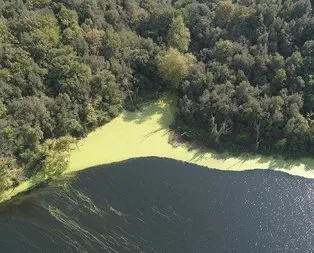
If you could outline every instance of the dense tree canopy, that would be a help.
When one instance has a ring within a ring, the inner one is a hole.
[[[314,18],[310,0],[287,0],[283,1],[255,0],[170,1],[166,0],[31,0],[25,1],[7,0],[0,3],[0,190],[15,186],[38,171],[45,171],[50,176],[60,173],[66,166],[66,154],[73,139],[84,136],[91,130],[117,116],[123,107],[134,110],[142,100],[150,98],[167,88],[176,89],[179,95],[179,112],[173,128],[189,140],[197,139],[212,147],[267,152],[302,154],[314,154]]]
[[[66,154],[70,144],[74,141],[69,136],[82,137],[92,129],[110,120],[119,114],[125,103],[130,108],[140,101],[144,94],[152,95],[166,86],[161,82],[157,82],[159,78],[155,62],[155,56],[161,48],[151,38],[140,36],[135,29],[140,23],[149,18],[154,4],[147,2],[145,8],[140,5],[140,1],[74,1],[50,0],[10,1],[0,3],[0,174],[0,190],[13,186],[28,177],[41,170],[52,176],[59,173],[66,167]]]
[[[207,15],[213,17],[208,22],[208,28],[200,31],[194,25],[189,26],[192,36],[193,52],[199,60],[180,87],[180,113],[177,119],[176,127],[189,139],[199,139],[211,146],[236,150],[254,150],[266,152],[283,152],[293,154],[309,153],[314,154],[313,79],[313,61],[314,19],[310,1],[286,1],[280,2],[266,1],[223,1],[219,2]],[[194,20],[195,11],[187,12],[188,20]],[[208,11],[204,6],[193,3],[201,8]]]

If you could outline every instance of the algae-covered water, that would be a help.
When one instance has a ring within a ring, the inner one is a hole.
[[[305,158],[294,160],[288,160],[281,157],[276,157],[256,156],[249,154],[245,154],[233,156],[226,153],[222,154],[206,149],[194,149],[187,145],[180,143],[174,143],[170,141],[170,126],[173,122],[175,113],[175,100],[170,94],[155,102],[143,105],[139,111],[131,112],[125,111],[112,121],[97,129],[85,138],[81,140],[71,154],[69,161],[69,167],[66,172],[76,171],[102,164],[108,164],[138,157],[153,157],[169,158],[196,164],[212,168],[231,171],[240,171],[258,168],[259,169],[273,169],[282,171],[294,175],[302,176],[308,178],[314,178],[314,158]]]
[[[79,172],[72,180],[54,182],[49,185],[0,205],[0,252],[154,252],[231,252],[235,253],[252,252],[314,252],[314,181],[274,171],[258,170],[237,172],[210,170],[194,165],[167,159],[147,158],[143,159],[133,159],[125,162],[93,168]]]
[[[255,169],[279,170],[290,174],[314,179],[314,159],[309,157],[295,160],[288,160],[281,157],[270,157],[247,154],[233,156],[226,153],[217,153],[207,149],[201,148],[193,148],[187,144],[175,143],[170,140],[171,133],[170,126],[173,122],[176,108],[176,100],[172,94],[166,94],[165,96],[154,102],[147,103],[142,105],[140,110],[133,112],[125,111],[113,120],[92,132],[85,138],[81,139],[78,144],[74,146],[69,158],[69,165],[64,174],[75,172],[95,166],[105,164],[124,161],[132,158],[145,157],[157,157],[174,159],[212,168],[229,171],[241,171]],[[0,195],[0,202],[5,201],[22,192],[26,191],[47,178],[43,173],[39,173],[15,188],[6,191]]]

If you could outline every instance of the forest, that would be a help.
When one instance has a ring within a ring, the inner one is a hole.
[[[186,141],[195,141],[214,149],[240,152],[244,151],[297,156],[314,155],[314,16],[310,0],[137,0],[5,0],[0,2],[0,191],[14,187],[41,170],[51,176],[60,174],[67,166],[65,157],[71,145],[97,127],[115,118],[123,109],[137,110],[141,102],[156,98],[163,92],[170,90],[178,94],[178,112],[172,129]]]

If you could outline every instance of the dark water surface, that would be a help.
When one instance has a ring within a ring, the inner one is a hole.
[[[136,159],[121,163],[87,170],[79,173],[71,183],[60,182],[56,185],[51,185],[16,199],[0,207],[0,252],[140,252],[188,252],[211,252],[215,253],[226,252],[244,253],[249,252],[314,252],[314,180],[290,176],[279,172],[269,171],[225,172],[205,169],[197,166],[166,159]]]

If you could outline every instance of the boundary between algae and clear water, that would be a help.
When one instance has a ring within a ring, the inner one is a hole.
[[[134,112],[124,111],[116,118],[92,132],[85,138],[79,141],[70,154],[68,169],[62,174],[68,174],[99,165],[103,165],[127,160],[133,158],[153,157],[168,158],[216,169],[230,171],[240,171],[256,169],[269,169],[281,171],[293,175],[309,178],[314,178],[314,158],[304,158],[296,160],[288,160],[279,157],[261,156],[245,154],[237,156],[217,153],[204,149],[194,149],[187,144],[175,144],[169,142],[170,132],[170,126],[174,119],[175,105],[175,98],[169,94],[156,101],[144,104],[140,110]],[[12,190],[6,191],[0,198],[0,202],[9,199],[17,194],[28,190],[47,178],[44,175],[35,176]]]

